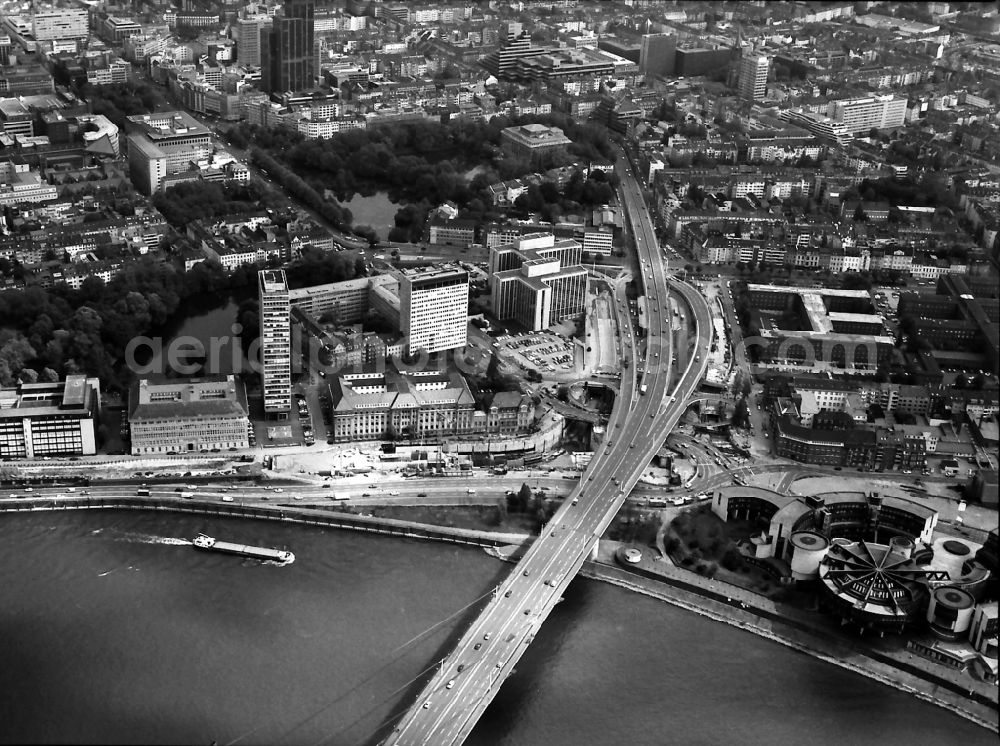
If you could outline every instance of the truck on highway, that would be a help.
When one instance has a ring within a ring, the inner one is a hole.
[[[140,488],[136,491],[137,496],[144,496],[146,497],[150,496],[150,492],[148,488]]]
[[[641,385],[640,390],[640,394],[646,394],[647,390],[647,386],[645,383]]]

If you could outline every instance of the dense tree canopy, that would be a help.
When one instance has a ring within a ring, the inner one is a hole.
[[[181,183],[153,196],[153,204],[163,215],[167,222],[176,227],[181,228],[191,221],[226,215],[257,211],[266,207],[259,189],[254,183],[227,182],[226,184],[198,181]]]
[[[351,226],[350,212],[324,196],[333,196],[344,202],[357,193],[386,192],[395,203],[419,205],[418,212],[450,200],[475,219],[487,219],[489,211],[485,190],[488,184],[576,161],[584,165],[595,160],[613,160],[614,152],[603,127],[589,123],[581,124],[560,113],[521,120],[495,117],[489,122],[458,120],[441,123],[428,121],[389,124],[343,132],[328,139],[306,139],[294,132],[244,125],[229,134],[233,144],[252,146],[253,160],[293,194],[315,210],[328,211],[331,221],[346,229]],[[561,127],[573,143],[565,154],[553,154],[536,164],[502,153],[501,132],[506,127],[531,121]],[[410,235],[414,221],[404,214],[397,222],[398,235]]]
[[[364,258],[348,252],[326,252],[307,246],[300,258],[287,267],[286,272],[289,287],[293,289],[313,285],[324,284],[352,279],[365,275]]]
[[[131,380],[132,375],[123,356],[129,342],[135,337],[149,334],[161,326],[187,299],[204,294],[213,294],[247,282],[247,272],[239,272],[228,278],[220,265],[202,262],[185,274],[172,265],[144,258],[126,265],[122,273],[107,284],[96,278],[88,278],[78,291],[62,284],[49,288],[32,287],[0,292],[0,316],[4,321],[4,329],[0,333],[0,384],[9,385],[18,379],[29,380],[32,374],[21,375],[25,367],[45,376],[84,373],[99,376],[107,389],[123,390]]]
[[[93,86],[86,84],[80,88],[80,93],[88,102],[93,113],[102,114],[123,131],[126,129],[128,116],[148,113],[154,110],[160,98],[157,92],[148,85],[129,82],[119,84],[99,85]]]

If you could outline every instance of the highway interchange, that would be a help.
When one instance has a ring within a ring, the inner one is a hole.
[[[582,480],[514,569],[419,694],[415,703],[394,729],[385,744],[461,744],[598,541],[653,456],[683,414],[686,400],[699,384],[707,362],[712,333],[710,310],[703,297],[688,285],[668,279],[639,183],[623,158],[616,164],[623,200],[631,222],[647,297],[649,335],[646,340],[641,382],[637,378],[639,365],[629,365],[608,424],[606,440],[600,444]],[[692,349],[678,348],[674,369],[669,294],[678,299],[686,311]],[[619,328],[629,334],[623,354],[636,360],[637,347],[623,298],[618,299]]]

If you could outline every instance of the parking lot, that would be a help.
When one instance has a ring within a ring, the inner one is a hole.
[[[534,369],[543,375],[547,373],[569,372],[575,369],[581,361],[576,358],[581,352],[573,341],[550,332],[542,331],[540,332],[529,332],[519,335],[507,335],[500,337],[498,351],[502,356],[513,360],[523,369]]]

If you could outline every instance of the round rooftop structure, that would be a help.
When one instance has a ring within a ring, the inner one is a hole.
[[[947,540],[942,544],[943,548],[952,554],[958,556],[966,556],[970,554],[971,550],[969,546],[962,542],[957,540]]]
[[[827,554],[830,546],[830,540],[822,534],[814,531],[797,531],[792,533],[789,540],[793,548],[790,566],[793,578],[797,580],[815,579],[818,575],[819,565]]]
[[[974,607],[975,603],[975,599],[968,592],[958,588],[948,586],[936,589],[932,594],[934,602],[940,606],[944,606],[951,609],[960,610]]]
[[[793,546],[797,549],[801,549],[805,551],[818,551],[826,549],[830,546],[830,540],[822,534],[812,531],[797,531],[791,535],[790,540]]]
[[[944,586],[936,589],[932,592],[927,612],[927,619],[934,634],[944,639],[953,640],[958,638],[969,629],[975,608],[975,599],[968,591],[952,586]]]
[[[947,572],[951,580],[958,580],[963,574],[964,565],[972,553],[971,548],[966,544],[958,540],[949,539],[943,542],[938,546],[934,559],[934,565],[943,569]]]
[[[834,541],[819,568],[819,575],[830,604],[843,618],[864,628],[899,632],[916,617],[923,607],[927,594],[924,578],[927,570],[905,556],[891,550],[890,546],[863,541],[850,543]]]
[[[892,538],[889,543],[891,551],[900,555],[908,558],[912,557],[915,545],[912,539],[904,536],[898,536]]]
[[[625,565],[635,565],[641,562],[643,555],[641,550],[635,547],[629,546],[617,548],[614,553],[615,560],[620,564]]]

